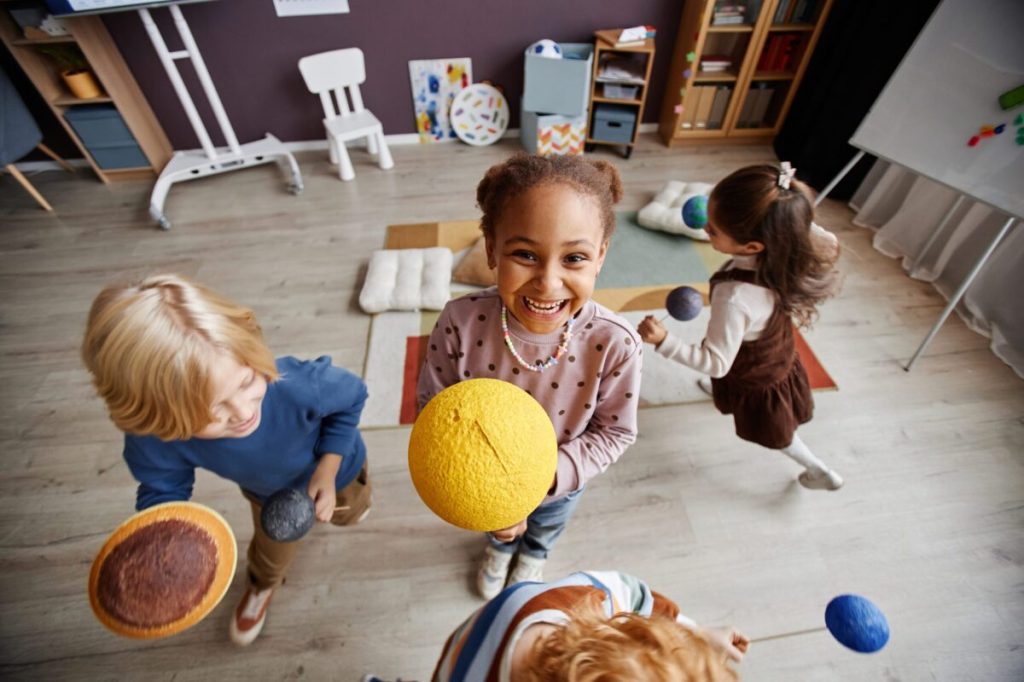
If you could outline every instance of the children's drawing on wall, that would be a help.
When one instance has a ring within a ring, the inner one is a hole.
[[[409,67],[415,116],[421,143],[428,143],[457,137],[449,122],[449,108],[454,97],[465,87],[472,83],[471,58],[453,58],[433,60],[410,60]]]

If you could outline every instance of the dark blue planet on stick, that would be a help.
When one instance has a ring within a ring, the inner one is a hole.
[[[873,653],[883,648],[888,641],[890,634],[889,626],[886,617],[876,605],[864,597],[852,593],[835,597],[827,606],[825,613],[825,622],[828,629],[841,644],[855,651],[863,653]]]
[[[306,492],[291,488],[285,488],[274,493],[263,503],[260,519],[263,530],[275,542],[292,542],[301,538],[313,527],[315,520],[315,507],[312,499]]]
[[[703,296],[698,290],[688,286],[681,286],[671,290],[666,299],[666,309],[673,318],[680,321],[688,321],[697,317],[701,312],[703,305]]]

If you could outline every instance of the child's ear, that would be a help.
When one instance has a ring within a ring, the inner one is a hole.
[[[488,268],[492,270],[496,269],[496,259],[494,255],[494,244],[493,237],[485,235],[485,248]]]
[[[765,248],[764,243],[757,241],[749,241],[751,242],[744,243],[741,248],[744,255],[752,255],[763,252]]]

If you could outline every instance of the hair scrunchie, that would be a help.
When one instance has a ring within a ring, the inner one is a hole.
[[[777,183],[780,188],[789,190],[791,182],[795,175],[796,169],[792,167],[789,162],[784,161],[782,162]]]

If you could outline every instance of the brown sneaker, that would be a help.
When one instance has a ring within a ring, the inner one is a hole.
[[[232,642],[239,646],[246,646],[253,642],[259,634],[264,624],[268,608],[274,589],[270,588],[260,591],[249,585],[236,608],[230,623],[229,632]]]

